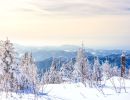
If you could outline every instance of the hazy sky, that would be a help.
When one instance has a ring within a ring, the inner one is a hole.
[[[130,49],[130,44],[129,46],[130,38],[130,0],[0,0],[0,38],[1,40],[5,40],[7,36],[12,42],[13,42],[25,45],[35,45],[39,46],[48,45],[60,45],[67,44],[80,45],[82,40],[83,41],[84,41],[85,46],[92,48],[121,48]]]

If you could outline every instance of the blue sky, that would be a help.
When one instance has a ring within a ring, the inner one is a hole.
[[[85,46],[92,48],[110,48],[117,49],[117,48],[124,49],[130,49],[129,43],[130,35],[130,0],[0,0],[0,31],[1,39],[5,39],[7,36],[13,42],[25,45],[33,45],[37,46],[52,45],[62,45],[67,44],[80,45],[82,40],[83,41],[84,41]]]

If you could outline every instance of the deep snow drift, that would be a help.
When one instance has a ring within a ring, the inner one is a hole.
[[[122,86],[121,93],[115,92],[115,89],[112,83],[111,84],[111,80],[113,80],[116,86],[117,90],[119,90],[120,84],[119,79],[121,78],[117,77],[112,77],[112,79],[107,80],[103,89],[104,94],[96,88],[89,88],[88,86],[86,87],[81,83],[70,83],[54,84],[50,84],[42,86],[40,86],[40,92],[37,96],[32,94],[23,93],[19,94],[13,93],[8,93],[8,95],[6,98],[6,93],[2,92],[0,94],[0,100],[36,100],[34,99],[43,100],[129,100],[130,96],[130,80],[125,79],[126,93],[125,91],[123,87]]]

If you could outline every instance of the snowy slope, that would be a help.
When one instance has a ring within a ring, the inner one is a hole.
[[[0,100],[30,100],[34,99],[43,100],[129,100],[130,96],[130,80],[126,80],[125,78],[126,93],[125,92],[123,88],[122,89],[121,93],[116,93],[114,88],[110,80],[110,79],[106,81],[106,84],[103,90],[105,95],[104,95],[95,88],[83,87],[85,86],[81,83],[71,83],[55,84],[51,84],[45,85],[42,87],[41,85],[41,94],[39,96],[35,97],[34,95],[30,94],[18,94],[12,93],[12,97],[11,94],[10,92],[8,96],[6,99],[6,94],[3,92],[0,93]],[[111,79],[113,79],[116,86],[119,87],[120,85],[118,80],[120,79],[118,77],[114,77]],[[43,91],[43,95],[42,93]]]
[[[101,91],[100,93],[96,88],[83,87],[85,86],[81,83],[69,84],[51,85],[49,85],[44,89],[47,91],[49,91],[50,88],[51,91],[49,92],[49,96],[50,95],[54,97],[62,98],[64,100],[129,100],[130,96],[130,80],[125,80],[127,93],[124,92],[124,89],[122,89],[121,93],[116,93],[114,88],[111,82],[109,81],[111,80],[107,80],[105,88],[104,87],[103,91],[105,94],[104,96]],[[116,78],[114,77],[115,82],[116,80],[115,84],[119,85],[117,84],[119,84],[117,78],[116,76]]]

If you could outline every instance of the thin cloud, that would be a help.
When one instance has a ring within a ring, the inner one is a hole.
[[[130,0],[11,0],[13,1],[8,0],[2,1],[4,0],[0,0],[0,11],[5,12],[11,11],[15,11],[20,12],[20,11],[25,12],[33,12],[37,14],[45,14],[54,15],[52,14],[59,15],[100,15],[104,14],[108,15],[125,14],[130,14]]]
[[[130,1],[128,0],[99,0],[101,1],[97,0],[38,0],[30,3],[32,3],[32,4],[36,6],[41,10],[45,11],[45,10],[52,13],[53,14],[67,14],[74,15],[72,14],[76,15],[74,14],[81,15],[91,15],[96,14],[94,15],[101,14],[130,14]]]

